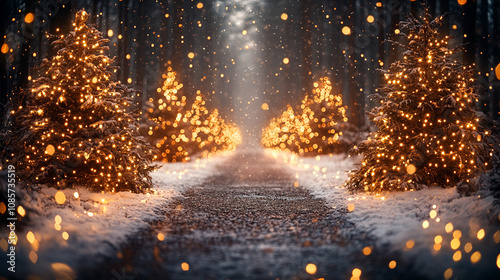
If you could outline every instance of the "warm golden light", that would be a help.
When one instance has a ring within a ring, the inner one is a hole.
[[[352,276],[355,278],[359,278],[361,276],[362,272],[359,268],[354,268],[352,272]]]
[[[462,256],[462,255],[461,251],[456,251],[453,255],[453,257],[452,257],[455,262],[457,262],[461,260]]]
[[[189,271],[189,267],[190,268],[188,263],[184,262],[181,264],[181,269],[184,271]]]
[[[288,18],[288,14],[286,13],[282,13],[281,16],[282,21],[283,20],[287,20]]]
[[[451,223],[447,223],[445,227],[445,231],[448,233],[452,232],[453,230],[453,224]]]
[[[308,264],[307,264],[305,269],[308,274],[312,274],[311,275],[316,273],[317,272],[317,268],[315,264],[311,263],[310,263]]]
[[[193,59],[195,55],[193,52],[189,52],[188,54],[188,58]]]
[[[286,56],[283,60],[284,65],[285,64],[288,64],[289,62],[289,60]]]
[[[367,17],[367,22],[372,23],[374,22],[374,16],[370,15]]]
[[[62,263],[53,263],[52,262],[51,267],[54,272],[56,280],[57,279],[76,279],[76,274],[72,268],[66,264]]]
[[[350,204],[349,203],[347,207],[349,212],[353,212],[355,209],[355,204],[353,203]]]
[[[465,5],[467,2],[467,0],[457,0],[458,4],[461,5]]]
[[[484,229],[480,229],[477,233],[477,238],[478,240],[482,240],[483,239],[485,235],[485,231]]]
[[[409,164],[406,168],[406,170],[409,175],[412,175],[416,172],[416,168],[413,164]]]
[[[20,205],[19,207],[18,205],[17,211],[20,216],[23,217],[26,215],[26,212],[24,208]]]
[[[165,237],[163,233],[158,233],[157,238],[159,241],[164,241],[164,237]]]
[[[35,264],[37,262],[38,258],[38,256],[35,251],[31,250],[33,251],[30,251],[29,256],[30,261]]]
[[[5,54],[9,51],[9,47],[7,43],[4,43],[1,48],[2,49],[0,49],[3,54]]]
[[[444,278],[447,280],[451,278],[453,274],[453,270],[450,268],[448,268],[444,273]]]
[[[481,253],[478,251],[477,251],[473,253],[470,258],[472,264],[474,264],[480,261],[481,259]]]
[[[389,263],[389,267],[390,269],[394,269],[395,268],[397,264],[395,260],[391,260]]]
[[[472,251],[473,247],[471,243],[470,242],[466,244],[465,243],[464,250],[466,253],[470,253]]]
[[[434,241],[436,244],[440,244],[443,240],[442,236],[441,235],[437,235],[436,237],[435,235]]]
[[[32,13],[27,13],[24,19],[26,23],[30,24],[31,23],[34,21],[34,14]]]
[[[30,244],[34,242],[35,241],[35,237],[33,233],[33,232],[30,231],[28,232],[26,237],[28,241]]]
[[[55,199],[56,203],[60,204],[64,204],[66,200],[66,198],[65,194],[61,191],[57,191],[55,195]]]
[[[426,229],[429,227],[429,223],[426,219],[424,222],[423,220],[422,226],[425,230]]]
[[[364,247],[363,250],[363,254],[367,256],[371,254],[372,250],[371,247]]]
[[[500,79],[500,62],[496,67],[495,69],[496,77],[499,81]],[[2,53],[3,51],[3,46],[2,48]]]
[[[345,35],[349,35],[351,34],[351,30],[348,26],[344,26],[342,29],[342,33]]]
[[[55,152],[55,147],[53,145],[49,144],[49,146],[48,144],[45,150],[45,153],[48,155],[53,155]]]
[[[269,106],[268,103],[262,103],[261,107],[262,109],[263,110],[267,110],[265,111],[269,110]]]

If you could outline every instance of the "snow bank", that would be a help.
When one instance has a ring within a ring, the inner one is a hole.
[[[44,279],[52,279],[61,274],[76,275],[71,267],[80,267],[91,266],[105,258],[129,238],[135,234],[148,227],[150,223],[161,218],[165,205],[175,197],[180,195],[186,188],[202,183],[206,178],[214,174],[216,166],[222,161],[226,160],[227,156],[221,155],[215,158],[207,159],[198,159],[193,162],[185,163],[172,163],[164,164],[156,171],[152,175],[155,188],[153,193],[147,194],[135,194],[127,192],[111,193],[92,193],[82,187],[69,190],[63,190],[59,192],[55,188],[42,187],[40,191],[31,195],[24,195],[27,199],[26,204],[33,208],[25,215],[30,219],[17,233],[18,241],[16,265],[17,269],[15,276],[23,279],[30,275],[35,275]],[[0,239],[1,248],[5,251],[7,243],[5,239]],[[58,201],[64,197],[64,203],[59,205],[56,201],[56,192]],[[1,254],[0,261],[4,262],[5,254]],[[7,271],[3,270],[1,276]]]
[[[327,155],[305,158],[281,152],[269,151],[275,158],[285,161],[297,179],[297,184],[310,190],[313,195],[325,199],[331,207],[347,212],[347,218],[356,225],[356,230],[376,238],[374,248],[402,259],[395,259],[398,269],[410,269],[418,272],[417,278],[441,279],[455,277],[474,279],[495,277],[500,275],[500,205],[489,191],[481,191],[472,196],[461,197],[455,189],[432,188],[411,192],[398,192],[373,194],[359,193],[351,194],[343,186],[348,177],[348,171],[354,168],[360,162],[360,158],[341,155]]]

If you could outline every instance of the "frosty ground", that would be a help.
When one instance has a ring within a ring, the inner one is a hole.
[[[55,189],[45,187],[28,203],[33,206],[25,216],[30,218],[18,232],[17,271],[15,276],[20,279],[75,279],[90,275],[107,278],[162,276],[172,279],[214,278],[247,279],[348,279],[359,274],[361,279],[444,279],[492,279],[499,276],[500,206],[489,191],[481,191],[472,196],[461,198],[454,189],[433,188],[414,192],[369,194],[350,194],[343,186],[348,173],[360,160],[342,155],[331,155],[303,158],[288,154],[256,149],[241,149],[233,154],[222,155],[209,159],[200,159],[190,163],[167,163],[153,174],[157,192],[150,194],[95,194],[82,189],[63,191],[67,201],[61,206],[54,201]],[[309,274],[305,267],[314,263],[315,273]],[[0,275],[9,279],[13,277],[3,269]],[[185,246],[194,240],[199,242],[194,248]],[[0,241],[1,249],[6,251],[6,239]],[[242,215],[248,216],[243,221],[231,220]],[[222,256],[224,261],[210,260],[213,256]],[[227,198],[238,198],[237,204]],[[221,214],[220,209],[231,209]],[[0,260],[5,263],[5,253]],[[240,202],[244,209],[236,207]]]

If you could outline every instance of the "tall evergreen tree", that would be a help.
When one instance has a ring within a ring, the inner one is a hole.
[[[437,185],[442,186],[453,186],[462,181],[466,182],[487,167],[491,151],[489,143],[489,132],[480,125],[480,114],[475,110],[476,90],[472,70],[451,57],[461,49],[449,49],[448,44],[448,36],[443,36],[439,32],[444,17],[431,18],[427,9],[421,18],[410,16],[399,24],[403,43],[391,42],[403,51],[403,60],[394,62],[384,74],[384,84],[373,97],[380,103],[369,114],[370,119],[379,128],[353,151],[363,155],[361,166],[353,172],[347,184],[350,189],[370,191],[419,189],[425,186]]]
[[[16,104],[12,111],[12,135],[11,142],[16,151],[7,162],[15,164],[22,180],[32,184],[48,184],[60,188],[70,187],[74,184],[82,185],[98,191],[128,191],[139,192],[151,187],[151,178],[149,174],[154,168],[150,163],[153,159],[152,147],[140,137],[136,114],[131,112],[132,100],[128,97],[133,91],[115,80],[114,75],[117,69],[112,66],[114,60],[107,56],[107,41],[97,29],[87,24],[89,14],[82,10],[77,12],[72,31],[54,40],[55,55],[48,59],[44,59],[40,69],[41,76],[31,82],[30,88],[21,92],[23,104]]]

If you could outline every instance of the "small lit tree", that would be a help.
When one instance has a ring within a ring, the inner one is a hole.
[[[458,49],[448,49],[448,36],[441,35],[438,31],[444,17],[432,19],[427,11],[421,20],[409,15],[407,20],[400,23],[400,36],[404,36],[404,43],[391,42],[403,50],[403,60],[394,62],[384,74],[384,85],[374,97],[380,104],[370,112],[369,116],[379,130],[372,133],[353,152],[364,155],[361,166],[353,172],[347,184],[350,189],[367,191],[419,189],[426,185],[453,186],[474,177],[488,166],[488,160],[491,147],[485,139],[489,137],[489,133],[479,123],[480,117],[474,108],[476,97],[472,68],[463,66],[451,57]]]
[[[308,124],[310,122],[303,122],[301,115],[297,116],[291,106],[287,104],[287,108],[280,117],[272,119],[269,125],[263,129],[261,144],[266,148],[283,150],[298,153],[301,148],[302,143],[307,140],[300,137],[300,136],[305,134],[306,131],[312,131]]]
[[[166,162],[188,161],[194,155],[208,156],[220,151],[233,150],[241,143],[241,136],[238,128],[231,124],[227,124],[219,115],[218,110],[209,111],[206,107],[204,97],[201,91],[197,91],[194,100],[189,104],[184,96],[178,97],[179,90],[182,88],[182,84],[178,83],[175,78],[175,73],[169,66],[169,71],[167,75],[162,90],[166,91],[159,100],[152,100],[160,105],[155,109],[150,109],[153,123],[150,127],[148,133],[151,137],[152,141],[160,151],[159,158]]]
[[[314,88],[311,95],[304,98],[301,105],[302,113],[302,119],[309,119],[311,130],[307,136],[308,142],[304,149],[303,153],[323,153],[336,152],[336,153],[348,151],[350,145],[353,139],[346,139],[346,137],[342,137],[344,131],[350,128],[346,114],[347,107],[342,104],[342,95],[335,95],[331,93],[332,89],[331,81],[327,77],[321,78],[319,82],[314,83]]]
[[[167,74],[163,74],[164,81],[162,87],[157,89],[158,97],[149,99],[148,117],[147,126],[148,124],[147,137],[151,143],[158,148],[158,157],[164,161],[171,162],[182,161],[187,157],[187,153],[184,149],[184,145],[189,141],[184,135],[189,126],[189,124],[185,117],[187,108],[187,104],[186,97],[180,93],[184,85],[176,79],[177,74],[168,63]]]
[[[132,100],[128,97],[133,91],[114,79],[115,68],[112,66],[113,60],[107,56],[107,41],[99,31],[86,24],[89,16],[85,11],[79,11],[73,24],[74,30],[52,42],[57,54],[49,59],[44,59],[41,68],[41,75],[31,83],[30,88],[23,93],[24,104],[17,104],[12,111],[12,122],[16,127],[11,140],[16,144],[16,152],[9,161],[16,165],[22,180],[35,184],[48,184],[60,188],[70,187],[74,184],[86,186],[94,190],[119,191],[127,190],[139,192],[151,187],[151,178],[149,174],[154,168],[150,163],[153,159],[152,147],[140,137],[135,115],[131,113]]]
[[[330,80],[325,77],[314,83],[314,88],[311,94],[307,94],[302,101],[300,108],[294,111],[290,105],[287,106],[287,110],[278,118],[272,120],[269,126],[263,130],[263,137],[261,143],[267,148],[286,150],[301,154],[317,154],[335,152],[346,152],[355,138],[349,138],[343,137],[343,130],[353,130],[351,126],[347,123],[346,111],[347,107],[342,105],[342,96],[331,94],[332,86]]]

